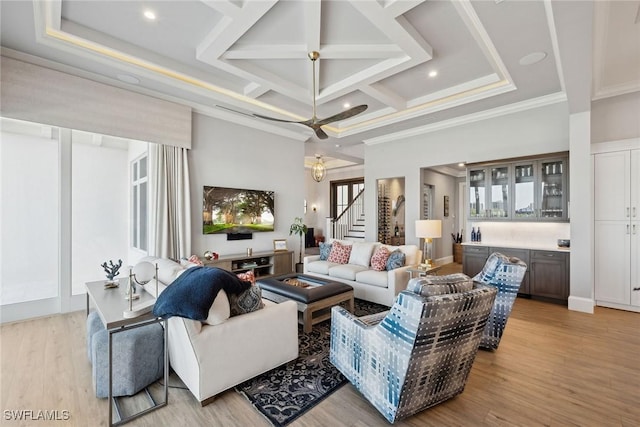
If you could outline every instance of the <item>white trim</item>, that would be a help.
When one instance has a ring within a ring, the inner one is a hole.
[[[435,262],[436,265],[439,266],[447,264],[452,263],[454,262],[453,257],[453,255],[449,255],[451,256],[447,256],[440,258],[436,259]]]
[[[640,149],[640,138],[632,138],[628,139],[618,140],[596,143],[591,145],[591,153],[594,154],[628,150],[635,149]]]
[[[594,313],[594,300],[589,298],[577,297],[573,296],[569,296],[568,301],[568,308],[569,310],[582,312],[592,314]]]
[[[561,58],[554,17],[553,12],[552,4],[550,0],[544,0],[544,7],[547,19],[547,23],[549,28],[550,37],[553,50],[554,57],[556,65],[556,70],[560,84],[561,91],[566,93],[566,88],[563,71]]]
[[[623,304],[614,303],[602,301],[597,300],[599,301],[595,301],[595,304],[598,306],[623,310],[636,312],[640,312],[640,308],[639,306],[635,306]]]

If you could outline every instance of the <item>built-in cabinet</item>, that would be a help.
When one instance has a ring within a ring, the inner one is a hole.
[[[497,221],[505,220],[554,221],[565,221],[569,219],[568,204],[568,157],[527,160],[502,164],[496,164],[467,168],[468,216],[470,220]]]
[[[513,248],[467,245],[463,245],[463,272],[472,278],[481,271],[489,255],[494,252],[498,252],[510,257],[517,257],[527,264],[527,270],[519,290],[519,296],[530,296],[555,302],[566,303],[569,295],[569,268],[570,256],[569,252],[536,250],[521,248]]]
[[[640,311],[640,148],[610,152],[602,152],[594,155],[594,259],[595,298],[597,304],[636,311]]]
[[[271,252],[264,252],[254,253],[250,256],[240,254],[223,256],[217,259],[203,261],[204,265],[220,268],[237,273],[253,270],[256,278],[262,278],[274,275],[281,275],[293,272],[293,251],[281,251],[275,252]]]

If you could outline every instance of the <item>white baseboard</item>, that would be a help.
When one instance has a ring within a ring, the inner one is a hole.
[[[601,301],[596,301],[596,305],[599,306],[627,311],[640,312],[640,307],[623,304],[614,303]]]
[[[440,258],[435,260],[435,265],[439,266],[442,265],[453,263],[453,255],[449,256],[448,256]]]
[[[592,314],[594,313],[594,307],[595,303],[593,299],[571,296],[569,296],[568,301],[568,308],[569,310],[582,312]]]

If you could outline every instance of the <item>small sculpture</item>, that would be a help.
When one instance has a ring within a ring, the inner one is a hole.
[[[119,274],[119,269],[120,269],[122,265],[122,261],[123,260],[119,259],[117,264],[116,264],[111,260],[110,260],[108,265],[106,261],[102,264],[101,265],[106,273],[107,273],[108,282],[113,283],[117,281],[113,279]]]

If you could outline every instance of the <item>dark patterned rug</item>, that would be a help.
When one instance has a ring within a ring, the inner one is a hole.
[[[348,381],[344,377],[329,361],[330,331],[330,320],[314,325],[310,333],[304,334],[300,325],[299,330],[299,357],[295,360],[258,376],[235,387],[236,391],[244,395],[258,411],[262,413],[274,426],[285,426],[298,418]],[[362,316],[388,310],[387,306],[356,299],[355,304],[355,316]]]

